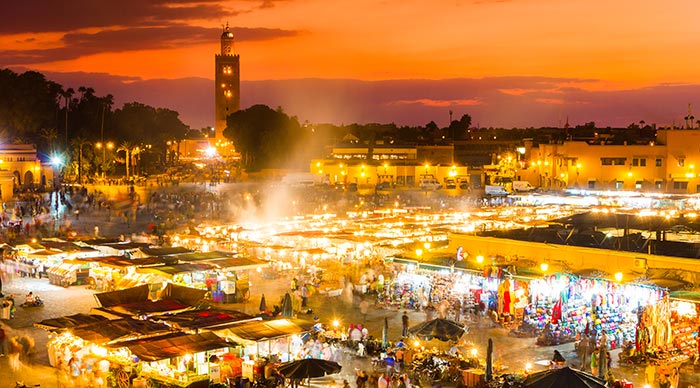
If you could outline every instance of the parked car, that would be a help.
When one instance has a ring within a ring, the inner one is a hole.
[[[419,185],[422,190],[438,190],[442,188],[442,185],[434,178],[424,178],[419,181]]]
[[[485,188],[485,194],[489,196],[506,196],[510,194],[510,193],[505,187],[497,185],[486,185]]]
[[[529,182],[525,181],[513,181],[512,184],[513,191],[518,192],[529,192],[535,190],[535,186],[534,188]]]

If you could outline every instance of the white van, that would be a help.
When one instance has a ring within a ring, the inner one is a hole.
[[[528,181],[513,181],[512,184],[513,191],[518,192],[529,192],[535,190],[535,186],[534,188]]]
[[[442,186],[437,179],[433,178],[421,178],[419,182],[420,189],[423,190],[438,190],[442,188]]]
[[[510,194],[510,193],[505,187],[497,185],[486,185],[485,188],[485,194],[489,196],[506,196]]]

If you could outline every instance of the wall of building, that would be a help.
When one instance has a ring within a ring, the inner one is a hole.
[[[373,164],[356,160],[351,161],[320,159],[311,161],[309,172],[326,176],[331,184],[339,183],[343,184],[354,183],[361,185],[375,185],[379,183],[387,182],[402,187],[417,187],[421,178],[431,175],[444,185],[446,179],[467,180],[474,187],[480,187],[483,182],[483,173],[479,170],[471,169],[465,166],[447,165],[420,164],[415,161],[395,161],[377,162]],[[474,177],[479,177],[473,183]]]
[[[12,187],[19,189],[24,189],[33,188],[38,189],[52,187],[54,183],[54,174],[55,170],[53,166],[47,163],[43,163],[39,160],[36,148],[31,144],[6,144],[0,146],[0,186],[2,198],[6,200],[12,197],[13,193]],[[6,180],[9,179],[12,185],[8,189]]]
[[[527,170],[522,172],[534,186],[556,189],[571,187],[590,188],[598,190],[629,190],[662,191],[666,190],[667,163],[667,147],[659,145],[592,145],[585,142],[564,142],[560,144],[542,144],[532,150]],[[661,160],[661,165],[657,166],[656,159]],[[655,183],[662,182],[660,189]],[[613,159],[617,162],[606,164]],[[618,164],[617,160],[623,160],[622,164]]]

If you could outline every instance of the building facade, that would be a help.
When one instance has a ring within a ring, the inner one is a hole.
[[[450,179],[458,183],[464,188],[480,188],[483,184],[483,177],[479,169],[475,169],[453,163],[453,147],[442,145],[434,146],[422,145],[416,146],[376,145],[371,148],[364,144],[348,145],[332,148],[330,158],[311,160],[310,173],[324,176],[324,180],[332,184],[346,184],[353,183],[363,187],[370,187],[383,183],[401,187],[418,187],[421,179],[434,178],[444,185]]]
[[[55,167],[48,163],[42,163],[38,157],[36,146],[29,144],[4,144],[0,146],[0,198],[4,201],[10,200],[13,196],[15,190],[32,189],[45,189],[53,187],[56,182],[54,180],[55,174]]]
[[[691,194],[700,193],[700,129],[659,129],[655,140],[645,144],[607,144],[603,142],[579,141],[567,141],[541,145],[533,147],[525,141],[526,152],[522,169],[516,173],[519,179],[529,181],[533,186],[555,190],[567,188],[577,188],[593,190],[608,190],[658,192],[678,194]]]
[[[656,139],[645,144],[614,144],[596,139],[556,141],[534,145],[532,139],[523,139],[510,150],[501,149],[501,154],[491,154],[495,161],[505,157],[517,158],[511,180],[528,181],[532,186],[547,190],[579,189],[653,192],[679,194],[700,194],[700,129],[661,129],[656,131]],[[412,187],[423,177],[433,177],[443,183],[454,179],[458,183],[467,182],[470,188],[478,188],[489,183],[489,168],[498,167],[494,164],[471,167],[455,162],[451,155],[459,154],[459,143],[453,151],[451,146],[393,146],[377,145],[372,148],[362,144],[347,145],[333,149],[329,158],[311,161],[310,172],[323,175],[332,183],[356,183],[360,185],[373,185],[384,183]]]

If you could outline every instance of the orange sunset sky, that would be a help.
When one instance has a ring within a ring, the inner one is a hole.
[[[229,21],[236,38],[235,50],[241,55],[242,107],[256,103],[283,106],[288,112],[313,121],[358,122],[379,121],[424,125],[434,115],[438,124],[445,126],[443,110],[468,113],[485,125],[520,126],[558,125],[565,116],[577,123],[591,121],[624,126],[640,119],[669,126],[687,112],[687,104],[696,101],[700,76],[700,24],[695,20],[700,2],[689,0],[436,0],[432,1],[304,0],[221,1],[149,0],[93,1],[89,0],[2,2],[0,13],[6,16],[0,26],[0,66],[20,71],[37,70],[65,86],[84,85],[94,87],[98,95],[112,93],[120,101],[136,100],[175,109],[194,127],[207,125],[208,109],[213,111],[213,98],[203,98],[197,107],[175,102],[169,92],[144,94],[128,84],[170,87],[187,94],[187,88],[174,86],[179,79],[202,78],[201,88],[213,79],[213,56],[218,50],[222,25]],[[363,90],[348,95],[348,86],[308,79],[371,81],[350,84]],[[339,106],[321,105],[313,109],[308,105],[319,102],[318,93],[354,111],[345,113]],[[192,94],[206,96],[211,90],[191,90]]]

